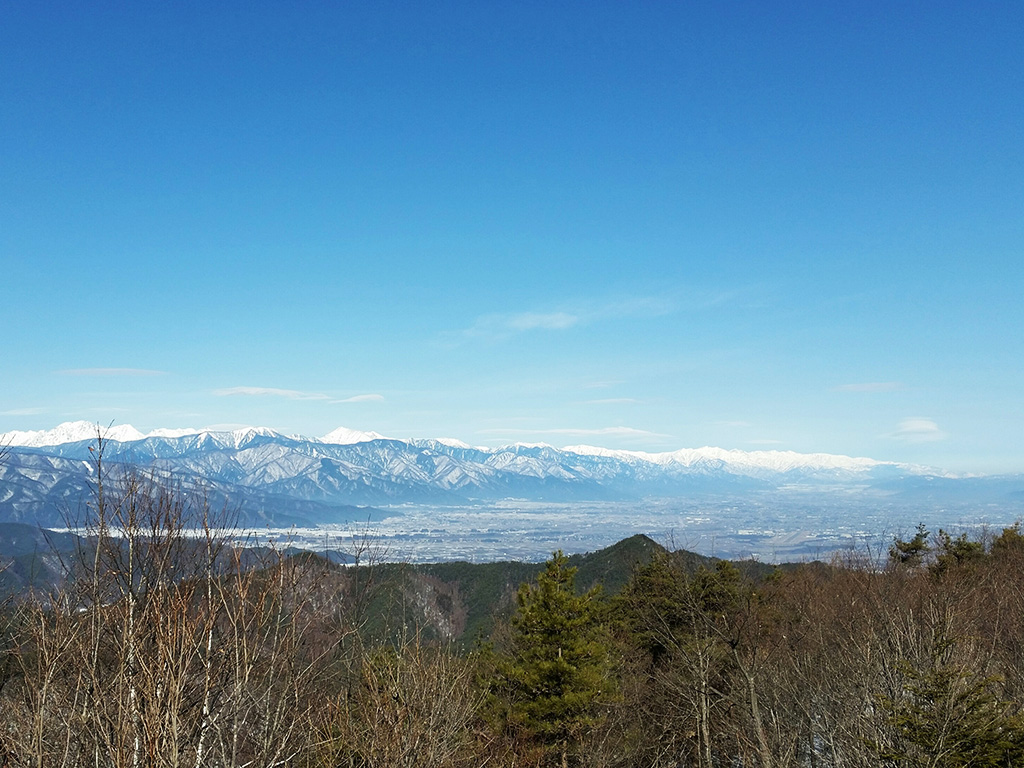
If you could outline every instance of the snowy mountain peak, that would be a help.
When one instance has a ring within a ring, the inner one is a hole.
[[[584,445],[566,446],[565,451],[585,456],[598,456],[626,461],[640,461],[661,465],[677,464],[687,467],[712,461],[740,470],[765,470],[781,472],[797,469],[828,469],[854,471],[863,471],[877,466],[891,464],[872,459],[833,454],[818,453],[804,454],[791,451],[764,450],[747,451],[706,446],[695,449],[681,449],[673,452],[653,453],[638,451],[616,450]]]
[[[215,435],[218,442],[236,447],[249,442],[256,437],[281,437],[279,433],[264,427],[250,427],[228,431],[205,428],[161,428],[145,434],[130,425],[119,425],[107,427],[86,421],[65,422],[50,430],[28,431],[16,431],[0,434],[0,445],[9,445],[13,447],[49,447],[84,441],[95,441],[99,435],[104,439],[123,443],[152,438],[173,439],[195,435]]]
[[[36,447],[53,446],[89,440],[95,441],[99,435],[108,440],[124,442],[143,439],[144,435],[129,424],[107,427],[88,421],[64,422],[51,430],[27,431],[12,431],[0,435],[0,445],[9,445],[15,447]]]
[[[320,438],[320,442],[324,443],[342,445],[347,445],[371,441],[381,439],[389,439],[378,433],[374,432],[365,432],[349,429],[345,427],[339,427]]]
[[[803,468],[857,470],[865,470],[885,463],[874,459],[822,453],[803,454],[792,451],[766,450],[746,451],[734,449],[730,450],[706,446],[692,451],[678,451],[670,455],[677,456],[681,459],[692,454],[720,460],[727,464],[752,467],[780,471]]]
[[[266,427],[248,427],[234,430],[224,435],[226,443],[237,448],[241,448],[249,444],[255,439],[259,437],[279,438],[284,436],[279,433]]]
[[[440,443],[449,447],[464,449],[469,449],[472,447],[463,441],[455,438],[436,438],[436,442]]]
[[[976,480],[968,485],[922,468],[849,456],[778,451],[744,451],[707,447],[657,453],[609,449],[583,445],[560,449],[541,443],[521,443],[494,448],[467,448],[462,441],[429,439],[397,440],[341,427],[320,440],[286,437],[270,429],[223,425],[197,431],[169,430],[146,437],[128,425],[105,431],[110,443],[106,459],[156,467],[167,476],[209,489],[218,503],[238,504],[253,521],[264,521],[266,513],[291,520],[337,521],[340,509],[350,505],[461,504],[500,500],[557,502],[662,499],[763,498],[763,493],[804,494],[803,499],[825,498],[819,494],[864,494],[871,499],[950,498],[964,493],[1003,504],[1024,497],[1024,479]],[[0,521],[53,520],[72,498],[87,495],[96,425],[80,421],[37,433],[8,433],[1,441],[13,443],[0,467]]]
[[[161,428],[149,432],[146,437],[176,438],[188,436],[197,434],[201,434],[204,430],[193,428]]]
[[[783,473],[797,471],[862,473],[877,467],[899,467],[909,472],[934,474],[935,470],[845,455],[772,450],[748,451],[707,446],[659,453],[614,449],[585,445],[568,446],[559,449],[546,443],[519,442],[509,446],[476,449],[486,454],[550,451],[614,460],[633,466],[656,465],[666,470],[707,471],[719,467],[732,474],[760,477],[768,473]],[[247,427],[228,431],[214,428],[157,429],[145,435],[130,425],[106,427],[87,421],[75,421],[62,424],[50,430],[9,432],[0,435],[0,446],[43,448],[85,441],[94,441],[99,433],[104,439],[125,443],[151,438],[172,440],[196,435],[224,448],[241,449],[259,438],[286,439],[279,433],[266,427]],[[373,431],[366,432],[340,427],[311,442],[341,446],[392,439]],[[452,437],[397,441],[410,446],[434,450],[447,448],[473,450],[467,443]],[[291,439],[302,441],[307,439],[296,435]]]

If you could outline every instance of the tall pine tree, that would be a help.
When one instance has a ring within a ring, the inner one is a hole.
[[[583,736],[600,720],[600,704],[608,699],[614,686],[609,670],[608,647],[600,619],[599,587],[579,596],[575,589],[576,568],[568,565],[568,558],[559,550],[547,563],[535,584],[522,584],[517,595],[517,611],[512,620],[512,635],[507,655],[499,666],[499,680],[497,686],[501,709],[509,724],[522,735],[539,746],[549,764],[556,761],[565,767]]]

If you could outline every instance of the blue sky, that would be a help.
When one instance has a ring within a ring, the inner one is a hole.
[[[397,436],[452,436],[477,444],[535,441],[655,450],[702,446],[835,452],[984,472],[1024,471],[1024,142],[1024,5],[1010,2],[716,3],[54,3],[7,2],[0,6],[0,293],[7,328],[0,340],[0,430],[48,428],[72,418],[132,424],[138,428],[252,424],[315,436],[341,425]]]

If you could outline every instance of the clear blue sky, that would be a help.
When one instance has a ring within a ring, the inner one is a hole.
[[[709,445],[847,453],[974,471],[1024,471],[1024,5],[1018,2],[398,3],[172,2],[54,3],[11,0],[0,7],[0,292],[6,328],[0,339],[0,430],[47,428],[73,418],[132,424],[138,428],[249,424],[316,436],[342,425],[397,436],[452,436],[477,444],[535,441],[655,450]]]

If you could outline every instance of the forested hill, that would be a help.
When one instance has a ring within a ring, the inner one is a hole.
[[[453,612],[471,616],[470,626],[477,626],[478,618],[505,604],[511,605],[510,596],[521,583],[533,579],[544,568],[542,563],[505,561],[485,563],[451,562],[414,565],[396,563],[365,565],[352,569],[353,578],[363,572],[387,595],[378,601],[381,610],[402,600],[403,594],[435,591],[442,604],[446,604],[444,594],[451,595]],[[0,523],[0,587],[6,595],[22,593],[31,587],[45,591],[59,586],[90,545],[88,538],[65,532],[57,532],[22,523]],[[570,562],[579,568],[580,589],[600,584],[609,594],[618,592],[627,581],[634,567],[648,562],[655,553],[665,553],[663,547],[645,535],[636,535],[596,552],[571,555]],[[712,562],[711,558],[680,550],[672,556],[684,559],[694,567]],[[330,552],[330,558],[336,562],[354,559],[341,552]],[[287,546],[284,554],[297,557],[312,556]]]
[[[431,637],[470,643],[488,636],[496,619],[509,618],[515,606],[515,594],[521,584],[533,581],[544,569],[544,563],[504,562],[483,563],[444,562],[429,564],[379,566],[371,622],[377,627],[377,618],[398,610],[403,612]],[[606,548],[591,553],[571,555],[567,564],[578,569],[575,582],[580,594],[598,586],[605,597],[615,596],[625,587],[638,567],[649,564],[657,555],[665,557],[686,573],[695,573],[700,567],[713,568],[718,559],[685,550],[669,551],[646,535],[635,535]],[[776,570],[773,566],[746,559],[735,563],[738,571],[755,580],[759,580]]]
[[[377,635],[386,626],[391,627],[397,614],[431,638],[467,643],[489,634],[495,619],[509,616],[514,608],[516,591],[522,583],[532,581],[545,568],[543,563],[503,561],[486,563],[446,562],[422,564],[382,563],[348,568],[347,578],[366,583],[367,604],[365,618],[368,631]],[[60,586],[91,545],[88,539],[67,532],[59,533],[24,524],[0,522],[0,588],[6,594],[23,594],[30,588],[47,592]],[[598,586],[607,597],[620,593],[637,567],[647,564],[657,555],[666,556],[690,574],[702,566],[710,568],[718,560],[682,549],[671,553],[647,535],[635,535],[606,548],[589,553],[571,555],[567,562],[578,569],[576,584],[580,593]],[[770,573],[774,567],[753,561],[737,562],[739,570],[756,579]],[[250,550],[249,561],[255,568],[266,559],[267,551]],[[286,556],[317,559],[321,556],[286,547]],[[344,553],[331,553],[337,561]]]

